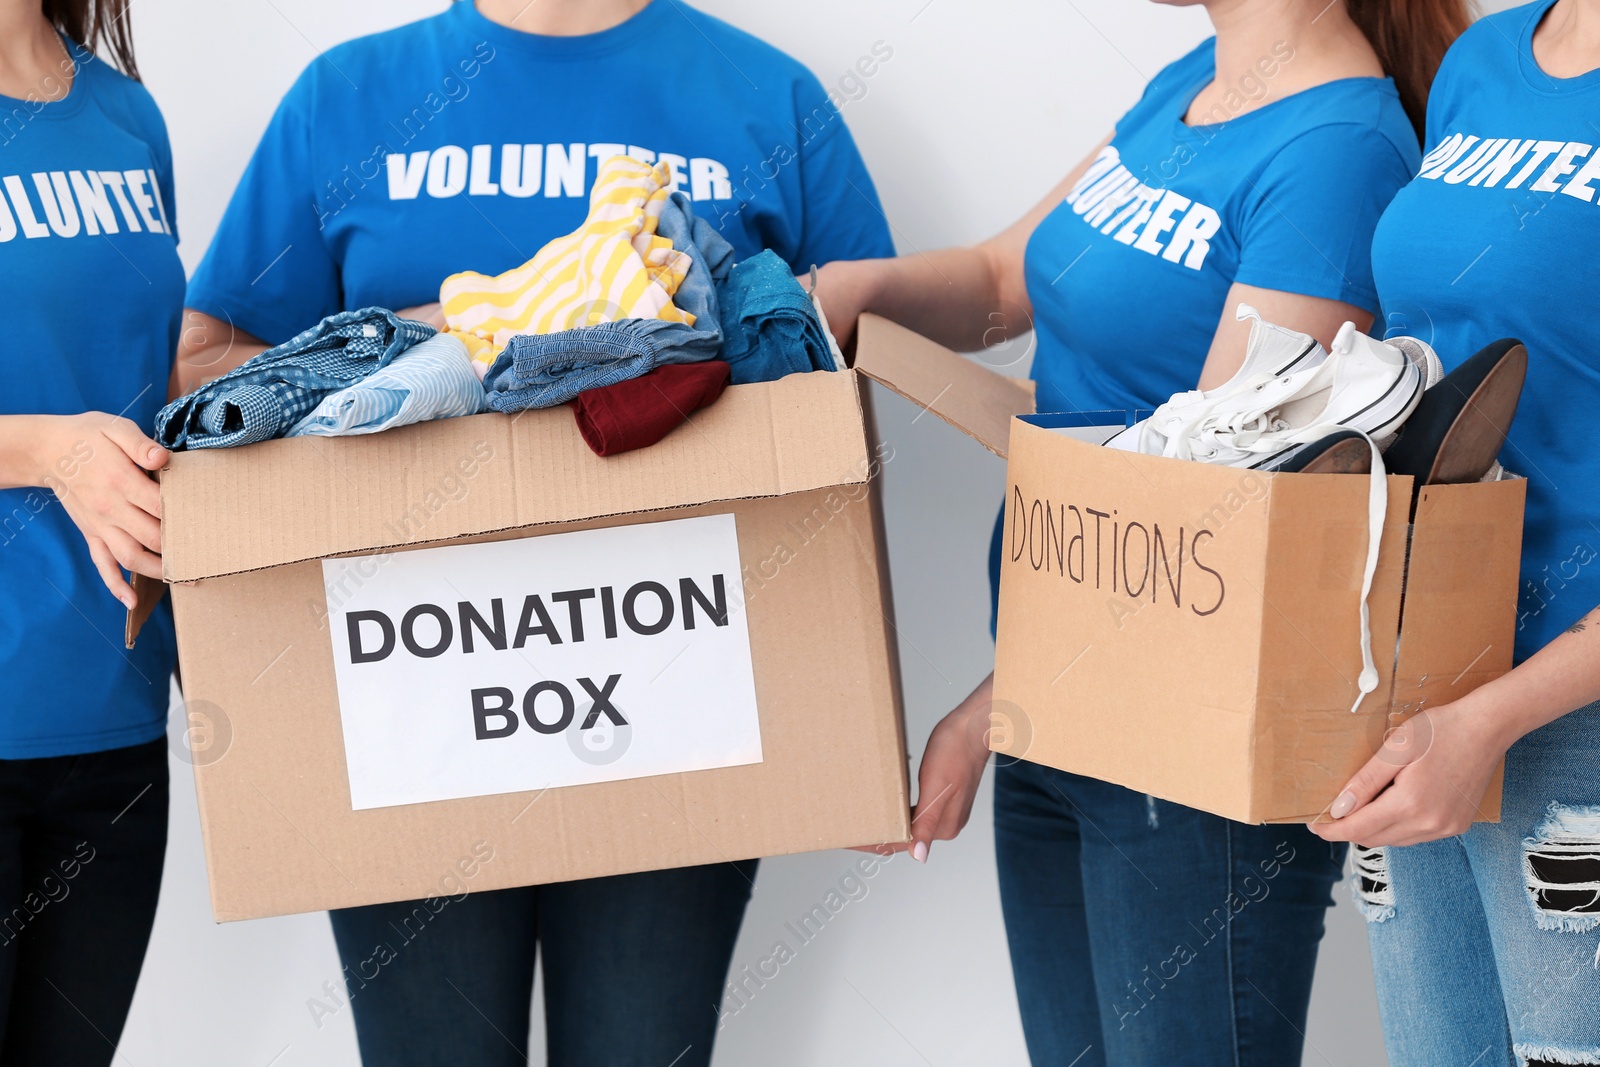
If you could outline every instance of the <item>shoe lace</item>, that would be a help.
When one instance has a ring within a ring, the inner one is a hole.
[[[1217,410],[1224,405],[1237,400],[1238,392],[1231,392],[1229,396],[1188,403],[1171,421],[1164,454],[1173,458],[1205,460],[1225,447],[1248,453],[1272,452],[1293,444],[1307,444],[1349,427],[1324,422],[1289,432],[1288,425],[1277,413],[1281,401],[1272,401],[1253,406],[1240,407],[1235,402],[1229,410]],[[1350,711],[1358,711],[1367,696],[1377,689],[1379,678],[1373,651],[1369,600],[1376,569],[1388,504],[1386,472],[1378,444],[1365,431],[1355,430],[1367,441],[1372,455],[1368,500],[1368,535],[1360,598],[1360,638],[1363,667],[1357,679],[1358,695]],[[1246,384],[1245,390],[1256,388],[1253,384]]]

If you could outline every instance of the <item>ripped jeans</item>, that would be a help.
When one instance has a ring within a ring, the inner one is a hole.
[[[1599,702],[1570,714],[1524,737],[1508,752],[1501,822],[1476,824],[1462,836],[1419,845],[1356,851],[1355,900],[1367,918],[1385,1039],[1392,1067],[1500,1067],[1506,1065],[1600,1064],[1600,706]]]

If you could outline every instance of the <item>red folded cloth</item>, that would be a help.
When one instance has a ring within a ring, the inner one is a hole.
[[[659,366],[642,376],[580,393],[571,403],[581,435],[599,456],[609,456],[655,444],[683,422],[693,412],[710,405],[720,397],[729,380],[730,365],[720,359],[700,362]]]

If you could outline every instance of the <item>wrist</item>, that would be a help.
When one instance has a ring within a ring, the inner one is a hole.
[[[879,260],[842,260],[827,264],[819,274],[819,286],[823,301],[827,300],[827,287],[850,296],[846,302],[865,312],[872,311],[879,301],[882,273]]]
[[[1490,682],[1453,702],[1450,706],[1478,735],[1484,743],[1504,752],[1532,728],[1533,724],[1526,722],[1521,702],[1509,698],[1496,682]]]
[[[5,482],[18,487],[46,487],[50,479],[50,463],[51,441],[55,440],[57,425],[64,417],[45,415],[19,415],[5,418],[6,440],[4,445],[6,473]]]

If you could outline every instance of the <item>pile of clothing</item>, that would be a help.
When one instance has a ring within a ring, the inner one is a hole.
[[[497,276],[467,271],[447,277],[439,290],[445,333],[378,308],[340,313],[167,406],[157,417],[157,437],[168,449],[227,447],[286,435],[370,433],[414,422],[494,410],[507,413],[571,403],[581,436],[602,457],[654,444],[732,385],[770,381],[792,373],[843,369],[845,363],[818,307],[784,261],[770,250],[735,264],[733,249],[673,186],[671,167],[618,156],[603,162],[591,191],[589,215],[577,231],[549,242],[527,263]]]
[[[462,340],[482,374],[490,408],[511,412],[572,402],[586,439],[602,455],[651,443],[720,394],[722,385],[768,381],[796,372],[843,369],[842,359],[813,302],[781,258],[769,250],[735,265],[733,249],[707,221],[697,217],[686,194],[673,190],[671,167],[618,156],[601,164],[585,223],[571,234],[550,242],[523,266],[493,277],[469,271],[450,276],[441,287],[440,302],[449,334]]]
[[[1252,323],[1242,365],[1229,381],[1215,388],[1176,393],[1146,418],[1108,439],[1106,447],[1279,473],[1361,474],[1368,476],[1369,534],[1361,597],[1362,664],[1356,708],[1377,685],[1368,604],[1388,502],[1385,470],[1414,477],[1413,514],[1423,486],[1508,478],[1497,459],[1516,411],[1527,372],[1527,350],[1516,338],[1495,341],[1445,374],[1439,357],[1427,343],[1405,335],[1377,341],[1346,321],[1326,350],[1311,336],[1266,322],[1254,309],[1241,303],[1236,317]]]

